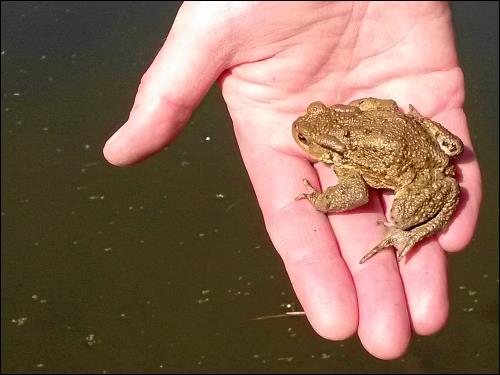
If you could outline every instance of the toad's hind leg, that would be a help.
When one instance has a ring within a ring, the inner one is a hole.
[[[397,257],[398,261],[405,257],[414,245],[422,239],[435,233],[444,227],[450,220],[457,205],[460,191],[457,183],[454,178],[446,177],[427,184],[415,182],[397,192],[391,210],[391,220],[393,224],[388,226],[388,232],[384,240],[362,258],[360,264],[364,262],[388,246],[394,246],[397,250]]]
[[[338,212],[350,210],[363,205],[367,203],[369,199],[369,194],[367,185],[359,173],[349,169],[335,168],[335,172],[338,178],[337,185],[329,187],[323,192],[316,191],[307,180],[304,180],[305,185],[312,192],[306,193],[301,193],[295,200],[308,199],[317,210],[324,212]]]

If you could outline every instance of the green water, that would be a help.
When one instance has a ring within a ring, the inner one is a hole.
[[[388,363],[369,356],[355,337],[343,342],[330,342],[316,335],[304,318],[251,321],[253,317],[283,312],[298,304],[281,262],[269,240],[230,126],[230,119],[219,91],[215,87],[195,114],[185,132],[169,148],[136,168],[113,168],[103,160],[101,149],[107,137],[126,119],[141,75],[159,49],[180,5],[176,3],[46,3],[2,2],[2,116],[1,135],[2,157],[2,320],[2,373],[203,372],[364,372],[368,373],[453,372],[498,373],[498,2],[453,4],[459,51],[467,82],[466,109],[483,176],[484,200],[476,236],[466,251],[449,256],[451,308],[448,326],[432,337],[415,337],[405,357]]]

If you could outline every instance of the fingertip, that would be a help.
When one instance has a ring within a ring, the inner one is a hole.
[[[127,146],[126,143],[119,135],[122,129],[121,127],[106,143],[103,148],[103,155],[106,160],[111,164],[115,166],[121,167],[130,165],[136,163],[146,157],[137,153],[141,151],[140,145],[131,146]]]
[[[416,248],[409,258],[400,264],[400,269],[405,288],[412,327],[417,334],[425,336],[433,334],[440,330],[445,324],[447,320],[449,311],[449,305],[447,275],[447,266],[446,255],[439,246],[436,241],[428,239]]]
[[[451,235],[443,234],[438,237],[438,241],[440,246],[447,252],[452,253],[459,252],[465,249],[470,242],[471,242],[474,235],[475,230],[475,226],[471,228],[465,228],[461,233],[460,231],[460,236]]]
[[[359,302],[360,320],[358,334],[361,342],[368,352],[379,359],[388,360],[397,358],[404,354],[409,344],[411,336],[411,325],[403,286],[397,265],[394,259],[388,258],[382,258],[382,253],[372,259],[365,267],[360,269],[355,276]]]
[[[103,148],[103,154],[106,160],[113,165],[118,166],[126,166],[135,164],[155,154],[163,149],[168,144],[173,141],[189,118],[190,113],[164,108],[158,110],[152,107],[147,113],[141,112],[140,114],[137,112],[131,114],[128,120],[106,143]]]
[[[103,148],[103,155],[106,161],[115,166],[125,166],[130,164],[127,159],[126,155],[120,149],[120,147],[118,147],[113,143],[108,141]]]
[[[327,304],[317,307],[312,311],[307,314],[308,319],[312,327],[318,335],[328,340],[337,341],[341,341],[347,339],[356,333],[358,326],[357,306],[355,302],[350,304],[352,306],[340,305],[337,303]]]
[[[408,333],[408,335],[402,336],[401,335],[400,340],[388,341],[383,335],[379,335],[376,339],[374,338],[365,341],[361,340],[364,347],[370,354],[379,359],[384,360],[393,360],[399,358],[404,355],[408,347],[411,337],[411,333]]]
[[[447,303],[444,305],[440,304],[439,308],[435,308],[435,304],[420,304],[419,308],[414,308],[412,311],[412,322],[415,333],[422,336],[427,336],[435,334],[445,326],[448,318],[449,308],[449,304]]]
[[[358,334],[363,347],[372,355],[383,360],[390,360],[398,358],[406,352],[411,338],[411,327],[409,317],[401,315],[400,306],[394,305],[392,311],[373,311],[373,316],[366,316],[367,311],[361,319]]]

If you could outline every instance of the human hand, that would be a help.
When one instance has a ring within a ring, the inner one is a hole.
[[[241,154],[253,185],[272,241],[283,260],[296,293],[313,328],[324,338],[342,340],[357,332],[364,347],[374,356],[385,359],[397,358],[406,350],[413,329],[417,334],[428,335],[440,329],[447,320],[448,311],[446,251],[453,252],[465,247],[473,235],[481,198],[481,180],[463,110],[464,90],[463,76],[457,60],[448,5],[440,2],[391,3],[239,2],[205,3],[183,3],[163,48],[143,77],[128,122],[105,144],[104,155],[114,165],[133,164],[160,150],[174,139],[214,82],[218,80],[232,119]],[[425,116],[440,122],[463,140],[466,150],[457,160],[462,199],[452,221],[447,229],[417,245],[408,259],[398,264],[393,251],[385,251],[360,266],[359,259],[383,237],[383,228],[374,224],[385,217],[385,207],[390,207],[391,197],[371,190],[369,204],[343,214],[325,215],[316,211],[306,200],[294,201],[295,197],[305,189],[301,181],[306,178],[315,186],[332,186],[336,177],[321,163],[312,165],[291,137],[291,124],[312,101],[319,100],[329,105],[369,96],[394,99],[404,109],[411,103]]]

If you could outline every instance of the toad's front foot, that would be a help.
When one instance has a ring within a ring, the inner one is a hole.
[[[308,192],[304,193],[302,193],[295,198],[296,201],[304,199],[308,199],[310,200],[319,194],[320,192],[313,188],[313,187],[307,179],[303,179],[303,182]]]
[[[398,262],[402,260],[409,252],[412,248],[415,243],[418,242],[418,238],[410,231],[405,231],[395,227],[389,224],[385,226],[388,227],[388,233],[384,239],[375,247],[362,258],[359,263],[362,264],[382,250],[389,246],[394,246],[397,250],[396,254]]]

